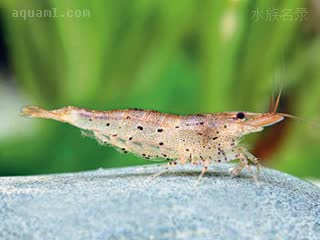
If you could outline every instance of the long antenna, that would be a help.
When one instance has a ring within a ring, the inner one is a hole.
[[[281,88],[278,95],[273,109],[272,113],[276,113],[278,108],[281,96],[282,92],[282,86]]]
[[[269,112],[272,113],[274,109],[274,103],[275,105],[274,98],[275,86],[275,82],[274,71],[273,73],[273,86],[272,93],[270,101],[270,107]]]

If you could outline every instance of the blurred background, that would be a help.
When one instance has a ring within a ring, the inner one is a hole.
[[[69,125],[47,120],[20,118],[20,109],[26,105],[35,105],[51,109],[72,105],[87,108],[103,110],[126,108],[142,108],[182,114],[240,111],[264,112],[269,110],[270,97],[282,88],[280,111],[300,116],[311,121],[320,123],[320,0],[240,0],[210,1],[188,0],[183,1],[117,0],[42,0],[0,0],[0,176],[67,172],[151,163],[131,155],[124,155],[113,149],[100,146],[93,139],[82,137],[79,130]],[[243,141],[250,146],[252,152],[261,159],[262,164],[301,177],[320,177],[320,128],[305,122],[294,120],[287,120],[262,132],[248,137]]]

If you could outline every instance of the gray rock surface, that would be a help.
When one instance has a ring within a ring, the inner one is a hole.
[[[213,167],[211,171],[205,175],[201,183],[197,184],[199,169],[191,166],[184,166],[154,179],[150,178],[152,174],[158,172],[160,168],[153,166],[91,171],[82,173],[19,177],[0,177],[0,239],[7,239],[320,239],[320,188],[291,176],[263,168],[259,186],[245,172],[238,178],[231,178],[228,173],[229,164],[221,164]]]

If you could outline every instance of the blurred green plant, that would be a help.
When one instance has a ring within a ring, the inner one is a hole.
[[[319,100],[320,82],[318,57],[320,52],[319,35],[309,36],[306,27],[312,23],[310,12],[302,22],[296,19],[286,20],[279,15],[271,15],[270,11],[275,9],[279,14],[285,10],[306,9],[306,2],[302,0],[214,1],[151,1],[147,0],[127,1],[106,1],[62,0],[30,1],[5,0],[0,3],[6,28],[7,40],[20,92],[28,94],[31,103],[48,108],[57,108],[69,105],[98,109],[131,108],[136,107],[184,114],[191,113],[242,110],[261,112],[267,110],[270,97],[278,81],[282,83],[290,111],[309,120],[319,117]],[[31,137],[13,136],[0,142],[0,174],[5,175],[73,171],[147,163],[148,162],[129,155],[122,155],[110,148],[103,148],[92,140],[79,137],[79,131],[69,126],[42,120],[32,120],[38,122]],[[299,176],[320,176],[318,156],[320,152],[318,146],[319,138],[314,130],[309,131],[305,124],[296,122],[289,125],[285,139],[273,158],[282,160],[270,162],[275,167]],[[57,17],[16,17],[13,13],[22,13],[26,10],[46,10],[57,13]],[[66,17],[68,10],[89,12],[89,16]],[[257,13],[266,14],[259,19]],[[267,135],[261,134],[259,139]]]

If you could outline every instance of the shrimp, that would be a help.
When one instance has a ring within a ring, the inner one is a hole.
[[[250,153],[246,148],[240,145],[240,141],[245,135],[261,131],[266,127],[277,123],[281,121],[286,117],[295,117],[288,114],[280,113],[276,112],[279,103],[280,93],[275,102],[272,103],[271,111],[267,113],[237,112],[228,112],[208,114],[185,115],[169,114],[150,110],[134,109],[103,111],[98,111],[70,106],[50,111],[34,106],[30,106],[23,108],[22,115],[33,117],[52,119],[70,124],[81,129],[88,136],[94,137],[99,143],[112,146],[125,153],[131,153],[146,159],[163,159],[168,160],[170,165],[184,164],[189,163],[202,166],[200,178],[207,172],[209,165],[214,162],[228,162],[239,158],[239,164],[230,170],[231,176],[238,176],[245,167],[255,177],[249,163],[256,164],[259,173],[260,168],[260,164],[257,158]]]

